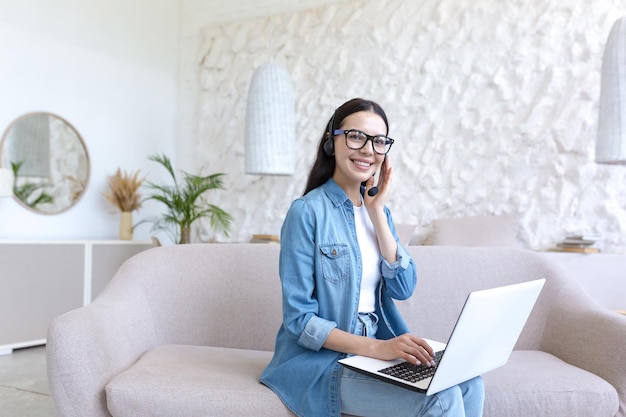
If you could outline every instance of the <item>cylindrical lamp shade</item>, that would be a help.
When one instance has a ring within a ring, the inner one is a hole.
[[[626,16],[617,20],[612,27],[605,49],[602,64],[601,87],[598,127],[598,135],[596,143],[596,154],[595,159],[597,163],[618,164],[626,164]]]
[[[9,169],[4,168],[0,168],[0,197],[9,197],[13,196],[13,172]]]
[[[249,88],[247,102],[245,136],[245,174],[274,175],[293,175],[295,167],[295,116],[293,87],[287,70],[281,66],[271,62],[258,68],[253,75]]]

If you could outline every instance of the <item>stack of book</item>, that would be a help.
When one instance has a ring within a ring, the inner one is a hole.
[[[601,248],[594,246],[598,241],[601,237],[594,235],[574,235],[572,236],[568,236],[561,242],[557,246],[556,251],[568,252],[583,253],[599,253]]]
[[[279,243],[280,241],[279,236],[275,235],[261,234],[253,234],[251,241],[251,243]]]

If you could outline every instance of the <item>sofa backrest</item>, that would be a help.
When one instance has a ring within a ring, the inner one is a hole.
[[[151,249],[132,258],[124,264],[102,296],[106,299],[107,293],[113,291],[128,291],[128,280],[135,281],[131,288],[141,288],[137,296],[145,299],[156,328],[155,343],[160,344],[176,343],[219,346],[263,350],[273,350],[276,333],[282,322],[281,289],[278,271],[278,257],[280,248],[278,244],[196,244],[171,246]],[[520,282],[544,277],[548,280],[518,344],[517,348],[538,348],[551,304],[563,285],[562,271],[540,255],[524,249],[435,246],[409,246],[408,250],[417,265],[418,273],[418,286],[411,299],[397,303],[412,332],[419,336],[446,342],[468,293],[472,291]]]
[[[139,296],[144,297],[149,306],[156,331],[156,344],[186,344],[218,346],[262,350],[273,350],[275,337],[282,319],[281,291],[278,270],[279,245],[273,243],[263,244],[227,244],[193,244],[159,247],[142,252],[126,262],[100,297],[106,299],[109,292],[123,291],[130,286],[127,280],[139,281],[131,287],[140,288]]]
[[[412,333],[424,337],[445,342],[451,333],[468,294],[472,291],[485,289],[542,278],[546,277],[547,281],[516,346],[517,349],[535,349],[539,347],[547,319],[553,303],[567,280],[561,267],[552,263],[541,254],[522,249],[498,247],[409,246],[408,250],[416,264],[418,275],[417,289],[409,300],[398,302],[399,307]]]

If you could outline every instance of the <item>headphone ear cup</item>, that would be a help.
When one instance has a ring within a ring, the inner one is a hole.
[[[323,145],[323,149],[326,154],[326,155],[330,157],[334,155],[335,152],[334,147],[334,140],[332,136],[329,136],[325,141]]]
[[[328,157],[332,157],[335,153],[334,144],[333,127],[337,110],[335,110],[329,122],[327,135],[328,136],[323,145],[323,149]]]

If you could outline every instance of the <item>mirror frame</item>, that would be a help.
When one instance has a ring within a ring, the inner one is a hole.
[[[13,194],[13,198],[17,203],[33,213],[44,215],[55,215],[63,213],[69,210],[78,204],[85,194],[90,181],[91,173],[91,163],[88,150],[82,137],[76,128],[68,121],[64,118],[54,113],[45,111],[34,111],[22,115],[13,120],[5,130],[0,141],[0,167],[3,167],[4,156],[4,150],[10,133],[15,126],[21,121],[33,115],[45,115],[56,118],[72,130],[78,140],[80,146],[84,152],[86,168],[84,187],[75,199],[67,206],[55,211],[44,211],[30,206]],[[12,169],[10,166],[4,168]]]

